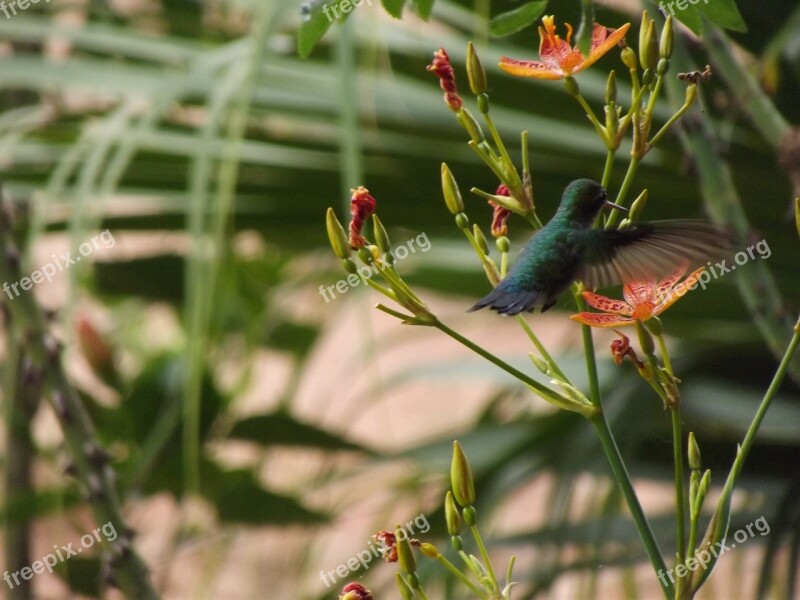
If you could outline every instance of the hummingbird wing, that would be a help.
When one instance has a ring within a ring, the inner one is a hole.
[[[729,232],[705,220],[670,220],[657,222],[638,223],[624,230],[590,230],[586,232],[587,238],[585,259],[577,278],[590,288],[603,287],[633,281],[659,280],[674,271],[677,266],[684,265],[689,269],[694,269],[711,260],[717,260],[729,254],[735,240]]]

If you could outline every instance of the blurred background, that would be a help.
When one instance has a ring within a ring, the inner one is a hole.
[[[50,0],[0,17],[0,164],[5,201],[11,202],[26,274],[108,230],[113,240],[29,292],[48,313],[50,326],[65,345],[65,365],[115,466],[125,516],[158,590],[167,598],[334,599],[347,581],[361,581],[379,598],[397,598],[393,566],[377,559],[342,578],[321,577],[369,546],[372,534],[418,518],[430,527],[418,537],[448,548],[441,507],[447,487],[452,440],[460,439],[477,477],[480,527],[499,566],[516,554],[516,598],[656,598],[661,593],[592,429],[578,415],[556,412],[503,373],[435,331],[405,326],[372,307],[383,298],[361,286],[330,297],[319,292],[346,276],[329,248],[323,218],[331,205],[346,224],[351,189],[364,184],[378,201],[378,213],[397,246],[424,234],[430,249],[410,254],[398,268],[442,321],[529,373],[529,343],[513,321],[464,310],[490,289],[482,269],[442,203],[439,165],[446,160],[461,185],[470,218],[488,230],[492,209],[467,189],[494,190],[498,181],[475,157],[426,66],[439,46],[448,49],[466,104],[475,110],[463,67],[467,41],[473,40],[489,75],[493,116],[518,165],[520,130],[529,131],[533,183],[539,215],[549,220],[567,182],[578,177],[602,178],[606,149],[561,83],[513,80],[495,68],[500,55],[535,59],[539,41],[533,26],[505,38],[490,35],[488,18],[520,6],[518,1],[437,0],[426,21],[427,2],[412,2],[396,20],[376,1],[361,3],[345,23],[334,24],[316,47],[299,36],[308,58],[298,58],[297,33],[315,3],[269,0]],[[793,186],[774,143],[748,120],[734,89],[716,77],[701,87],[701,108],[691,117],[707,123],[715,173],[728,174],[738,195],[712,194],[686,132],[672,136],[646,157],[632,189],[650,189],[646,220],[737,215],[754,242],[766,239],[770,251],[677,303],[663,319],[676,371],[683,382],[684,431],[695,431],[716,494],[773,373],[798,308],[800,248],[792,217]],[[700,598],[795,598],[800,536],[800,367],[797,362],[766,419],[735,496],[732,531],[763,516],[771,528],[725,556]],[[91,512],[64,470],[63,435],[49,403],[34,405],[22,429],[12,425],[5,393],[4,559],[29,538],[29,563],[95,528]],[[614,367],[608,348],[613,332],[595,334],[604,399],[611,425],[665,554],[674,553],[671,430],[663,405],[631,368]],[[793,0],[738,3],[748,32],[730,32],[733,55],[759,82],[788,124],[800,118],[800,11]],[[102,570],[97,552],[86,551],[31,581],[36,598],[99,597]],[[566,317],[574,310],[565,296],[551,312],[528,320],[574,381],[587,388],[578,326]],[[601,111],[607,70],[618,69],[621,99],[630,97],[617,51],[576,77],[589,104]],[[632,21],[628,41],[635,46],[642,7],[658,12],[651,2],[597,1],[597,21],[612,28]],[[438,599],[469,597],[428,560],[419,573]],[[681,59],[701,70],[710,60],[704,43],[681,28]],[[580,22],[579,1],[549,5],[558,22]],[[524,221],[509,220],[513,257],[531,232]],[[609,188],[618,189],[626,170],[628,146],[622,146]],[[670,94],[656,113],[662,123],[683,100]],[[30,597],[31,588],[5,589],[10,598]],[[5,376],[16,371],[6,352]]]

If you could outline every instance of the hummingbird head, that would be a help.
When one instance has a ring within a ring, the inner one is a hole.
[[[627,212],[627,209],[609,201],[606,190],[598,183],[589,179],[579,179],[572,182],[565,188],[558,212],[563,212],[570,219],[588,227],[592,224],[604,206],[608,206]]]

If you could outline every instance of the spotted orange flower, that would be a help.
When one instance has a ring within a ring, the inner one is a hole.
[[[589,56],[584,57],[577,47],[571,45],[573,30],[572,26],[566,22],[567,36],[565,41],[557,35],[553,15],[542,17],[544,28],[539,27],[540,43],[539,51],[540,61],[530,61],[501,57],[499,65],[501,69],[512,75],[523,77],[554,80],[568,77],[590,66],[622,40],[630,27],[630,22],[614,30],[596,23],[593,29]]]
[[[645,321],[662,313],[679,299],[688,291],[697,285],[699,274],[703,271],[702,267],[690,274],[684,281],[680,281],[688,268],[683,265],[662,281],[633,282],[627,283],[623,286],[624,301],[613,299],[588,291],[581,293],[590,306],[605,312],[595,313],[587,312],[571,315],[571,319],[590,326],[607,328],[634,325],[637,320]]]

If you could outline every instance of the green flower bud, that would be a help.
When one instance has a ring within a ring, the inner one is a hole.
[[[657,75],[662,76],[666,75],[669,70],[670,65],[669,60],[664,58],[660,58],[657,65],[656,71]]]
[[[463,513],[464,521],[469,528],[475,526],[476,520],[476,512],[473,506],[468,506],[464,508]]]
[[[395,532],[396,542],[396,546],[398,554],[398,561],[401,569],[405,572],[411,574],[415,573],[416,569],[416,563],[413,551],[405,531],[398,525]]]
[[[463,230],[469,228],[469,219],[465,213],[462,212],[457,214],[455,220],[458,227]]]
[[[471,139],[478,143],[484,142],[485,138],[480,125],[468,109],[464,108],[459,112],[458,120],[468,133],[470,135]]]
[[[374,257],[371,251],[367,247],[363,247],[358,249],[358,255],[361,260],[366,264],[372,264],[374,261]]]
[[[459,536],[452,536],[451,539],[451,544],[454,549],[458,552],[461,552],[463,549],[463,542],[461,537]]]
[[[607,82],[605,90],[605,103],[610,106],[612,103],[616,103],[617,98],[617,94],[616,75],[614,70],[611,70],[607,79]]]
[[[532,361],[539,371],[548,376],[550,369],[550,367],[547,362],[536,354],[530,353],[529,355]]]
[[[373,228],[376,244],[379,250],[383,253],[388,253],[391,249],[391,244],[387,233],[383,225],[375,213],[372,217],[373,221]]]
[[[489,249],[487,241],[478,224],[477,223],[473,225],[473,234],[476,241],[483,254],[489,256]]]
[[[662,30],[659,51],[660,56],[665,59],[669,59],[672,55],[673,49],[674,32],[673,19],[672,14],[666,18],[664,26]]]
[[[642,75],[642,84],[645,85],[650,85],[653,81],[654,74],[652,69],[645,69],[645,70]]]
[[[435,546],[429,543],[420,543],[419,548],[421,553],[430,558],[437,559],[441,554]]]
[[[489,97],[487,93],[482,93],[477,96],[477,103],[479,110],[483,115],[488,114],[489,110]]]
[[[458,441],[454,441],[453,448],[453,454],[451,466],[451,485],[455,499],[459,505],[466,507],[473,504],[475,500],[475,492],[474,481],[469,463]]]
[[[405,581],[400,573],[396,571],[395,575],[396,583],[401,595],[402,600],[414,600],[414,593],[412,589],[408,587],[408,585]]]
[[[341,263],[346,272],[353,274],[357,274],[357,266],[353,260],[349,258],[341,259]]]
[[[637,60],[635,52],[631,48],[626,46],[621,52],[621,59],[624,65],[630,70],[636,70],[637,66]]]
[[[471,40],[468,44],[466,65],[468,78],[471,91],[474,95],[484,94],[488,88],[486,75],[485,71],[475,50]]]
[[[688,459],[689,465],[692,470],[697,470],[701,469],[701,457],[699,448],[694,433],[690,431],[688,439]]]
[[[453,536],[457,536],[459,533],[462,525],[459,510],[455,502],[452,492],[448,491],[446,496],[444,508],[445,508],[445,514],[447,527],[449,535]]]
[[[636,326],[640,345],[644,353],[648,356],[652,356],[655,350],[655,346],[651,336],[641,321],[637,319]]]
[[[496,246],[499,252],[504,253],[508,253],[510,249],[510,244],[509,239],[505,236],[501,236],[495,239]]]
[[[454,216],[464,212],[464,206],[458,185],[454,177],[447,164],[443,162],[441,166],[441,181],[443,194],[447,208]]]
[[[659,55],[659,43],[657,34],[655,30],[655,21],[647,19],[646,27],[644,18],[642,28],[640,31],[640,40],[639,53],[640,63],[643,69],[655,69]],[[646,19],[646,10],[644,16]]]
[[[687,88],[685,98],[685,103],[690,106],[694,103],[697,97],[698,93],[697,88],[697,84],[690,84]]]
[[[349,258],[351,251],[347,236],[333,209],[329,207],[326,216],[326,227],[330,243],[334,253],[338,258],[343,259]]]
[[[569,76],[564,79],[565,88],[570,95],[574,97],[580,95],[580,89],[578,84],[574,78]]]
[[[630,222],[638,221],[646,205],[648,197],[648,190],[646,189],[642,191],[642,192],[632,204],[628,214],[628,218]]]
[[[654,335],[659,336],[663,334],[663,325],[659,317],[653,316],[645,323],[649,331]]]

